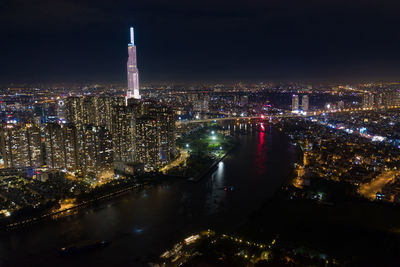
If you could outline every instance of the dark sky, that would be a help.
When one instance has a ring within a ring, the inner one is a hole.
[[[366,0],[308,1],[265,0],[261,1],[175,0],[142,0],[138,1],[112,0],[87,1],[83,0],[0,0],[0,82],[54,82],[111,81],[124,82],[126,75],[127,44],[129,36],[129,26],[134,25],[141,81],[179,81],[274,80],[318,80],[323,79],[343,81],[354,80],[400,80],[400,5],[399,1]]]

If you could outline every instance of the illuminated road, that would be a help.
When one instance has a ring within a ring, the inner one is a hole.
[[[180,165],[181,163],[186,161],[189,156],[189,154],[187,150],[181,149],[180,152],[180,157],[169,164],[163,167],[163,168],[159,170],[164,173],[170,169]]]
[[[391,170],[389,171],[384,172],[375,178],[369,183],[361,185],[359,191],[362,195],[372,200],[376,198],[376,193],[382,190],[383,186],[388,183],[392,181],[397,173],[399,172],[396,172]]]
[[[333,110],[321,110],[309,112],[308,114],[304,115],[302,115],[294,113],[288,113],[276,115],[265,115],[265,119],[264,120],[271,118],[278,118],[301,117],[305,117],[316,116],[326,113],[324,114],[333,113],[348,113],[362,111],[371,111],[376,109],[374,108],[351,108],[353,109]],[[178,121],[175,123],[179,124],[194,123],[201,123],[218,121],[239,120],[243,120],[262,119],[259,114],[258,116],[240,117],[232,117],[214,118],[206,119],[184,120]],[[389,106],[384,109],[399,109],[400,107],[400,106]],[[378,111],[380,110],[379,108]]]
[[[234,120],[245,120],[256,119],[260,119],[260,116],[256,116],[252,117],[232,117],[214,118],[207,119],[189,120],[177,121],[178,125],[180,123],[197,123],[212,122],[217,121]]]

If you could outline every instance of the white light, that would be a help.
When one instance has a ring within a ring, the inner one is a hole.
[[[130,40],[132,45],[134,45],[134,29],[132,26],[130,29]]]

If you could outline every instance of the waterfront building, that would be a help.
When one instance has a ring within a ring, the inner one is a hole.
[[[4,167],[7,168],[32,167],[40,167],[43,163],[42,153],[41,134],[40,128],[36,124],[26,123],[27,124],[17,125],[8,124],[2,125],[0,132],[0,147],[4,162]]]
[[[136,161],[143,163],[146,170],[154,170],[159,168],[170,161],[173,157],[175,152],[175,124],[174,113],[170,107],[155,103],[151,103],[144,103],[143,112],[142,114],[135,118],[135,135]]]

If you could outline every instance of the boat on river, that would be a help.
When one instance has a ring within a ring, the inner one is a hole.
[[[60,253],[68,255],[68,254],[72,254],[94,250],[108,246],[110,243],[110,242],[106,240],[102,240],[100,241],[90,241],[71,245],[66,247],[62,247],[60,250]]]

